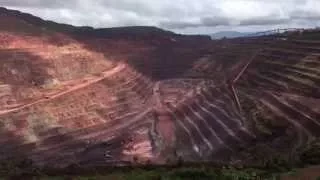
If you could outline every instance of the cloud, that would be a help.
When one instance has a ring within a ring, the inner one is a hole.
[[[243,26],[247,26],[262,25],[277,25],[289,23],[292,20],[289,18],[275,18],[271,16],[272,17],[264,17],[248,19],[242,20],[239,25]]]
[[[77,0],[61,1],[40,0],[29,0],[25,1],[13,0],[2,0],[4,1],[0,1],[0,5],[2,6],[13,7],[32,8],[57,8],[66,7],[70,7],[70,5],[77,3]]]
[[[224,17],[203,17],[201,21],[203,26],[213,26],[213,27],[215,26],[230,25],[232,22],[231,23],[232,19]]]
[[[75,25],[81,25],[99,27],[112,27],[117,26],[140,25],[161,26],[159,27],[177,31],[184,31],[187,29],[195,29],[213,28],[247,27],[262,26],[266,29],[278,25],[285,26],[312,24],[318,25],[320,17],[320,1],[318,0],[254,0],[203,0],[199,1],[189,0],[128,0],[96,0],[92,1],[86,0],[66,0],[62,1],[44,0],[30,0],[26,1],[16,0],[0,0],[0,6],[16,9],[31,13],[42,18],[64,23],[69,23]]]
[[[163,22],[160,22],[160,26],[163,27],[171,29],[177,29],[192,28],[205,26],[208,27],[212,27],[228,25],[231,23],[230,20],[230,19],[222,17],[203,17],[205,18],[200,18],[192,21],[188,20],[174,21],[167,20]]]
[[[160,22],[159,26],[164,27],[170,29],[181,29],[193,27],[197,27],[201,26],[201,24],[196,22],[192,22],[180,21],[163,21],[165,22]]]
[[[320,5],[320,1],[313,0],[309,0],[294,9],[290,12],[290,15],[292,19],[297,19],[302,20],[300,19],[309,20],[320,20],[320,8],[319,10]]]
[[[297,10],[291,13],[291,17],[292,19],[301,20],[320,20],[320,12],[315,11],[311,12],[313,11]]]

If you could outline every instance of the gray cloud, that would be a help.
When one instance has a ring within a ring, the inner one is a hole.
[[[231,24],[230,19],[222,17],[211,17],[213,18],[208,17],[204,17],[199,19],[195,22],[179,21],[169,21],[161,22],[159,26],[171,29],[177,29],[192,28],[205,26],[206,27],[212,27],[221,26],[225,26]]]
[[[246,26],[263,25],[277,25],[289,23],[292,20],[288,18],[281,18],[277,19],[272,17],[263,17],[261,18],[257,18],[247,19],[240,22],[240,25],[242,26]]]
[[[87,25],[97,27],[106,27],[136,25],[149,25],[158,26],[179,32],[199,29],[210,28],[214,27],[218,29],[222,27],[229,28],[234,28],[262,26],[266,29],[279,25],[284,27],[296,25],[296,26],[308,24],[312,24],[319,25],[320,11],[320,1],[318,0],[254,0],[203,0],[199,1],[189,0],[128,0],[66,0],[62,1],[44,0],[28,0],[24,1],[18,0],[0,0],[0,6],[16,9],[31,13],[42,18],[64,23],[70,23],[74,25]]]
[[[0,3],[1,6],[17,7],[21,7],[26,8],[26,7],[35,8],[57,8],[66,7],[70,7],[70,5],[78,3],[77,2],[77,0],[62,1],[38,0],[29,0],[25,1],[13,0],[2,0]]]
[[[198,27],[202,25],[199,23],[186,22],[180,21],[174,22],[176,21],[166,21],[164,22],[160,22],[159,26],[164,27],[170,29],[181,29],[193,27]]]
[[[228,18],[224,17],[203,17],[201,21],[203,26],[211,26],[216,27],[214,26],[230,25],[232,20]]]
[[[320,11],[318,12],[314,12],[302,10],[296,10],[291,13],[291,17],[292,19],[307,20],[320,20]]]

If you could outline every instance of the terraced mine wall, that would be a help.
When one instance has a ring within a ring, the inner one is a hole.
[[[9,24],[0,28],[0,161],[29,158],[38,166],[66,167],[72,164],[85,167],[94,166],[153,164],[168,164],[182,161],[193,162],[210,162],[234,165],[265,165],[277,156],[294,163],[306,149],[310,149],[319,137],[320,114],[319,87],[320,38],[316,38],[317,32],[305,32],[278,37],[270,36],[212,41],[205,37],[181,36],[155,28],[135,27],[121,29],[100,29],[101,33],[120,33],[112,38],[100,36],[80,37],[67,27],[79,31],[93,31],[86,27],[79,28],[66,25],[61,26],[17,12],[5,13],[9,10],[1,9],[0,22]],[[151,31],[147,38],[139,36],[132,38],[126,38],[138,32],[144,34]]]
[[[219,68],[223,71],[229,69],[233,75],[225,76],[225,81],[214,81],[215,85],[209,85],[203,86],[195,85],[195,90],[188,99],[176,104],[177,99],[166,103],[168,110],[176,125],[176,147],[175,151],[176,157],[183,157],[189,161],[194,161],[212,159],[223,162],[235,162],[239,160],[243,163],[264,163],[276,156],[291,160],[299,157],[300,153],[318,139],[319,119],[319,75],[318,71],[319,61],[319,41],[314,41],[291,39],[284,40],[271,37],[272,38],[262,49],[253,49],[250,56],[235,59],[236,62],[224,67],[214,60],[219,57],[213,55],[202,59],[201,64],[196,64],[195,68],[202,68],[202,72]],[[205,73],[199,74],[192,70],[185,75],[197,77],[205,76]],[[262,147],[270,152],[270,156],[259,155]],[[256,43],[261,46],[258,38],[246,45],[250,47]],[[232,46],[231,39],[226,49],[233,50],[236,46]],[[190,96],[186,91],[184,96]],[[238,40],[234,40],[237,46]],[[266,37],[260,40],[264,41]]]
[[[116,134],[126,133],[124,129],[138,127],[148,122],[148,119],[143,120],[148,115],[148,108],[145,108],[152,93],[152,83],[147,79],[128,67],[125,67],[110,77],[103,79],[88,86],[80,88],[74,91],[59,95],[46,100],[35,103],[29,106],[18,108],[14,111],[9,113],[2,113],[1,120],[3,131],[1,138],[1,144],[2,158],[7,158],[18,154],[29,157],[40,164],[44,162],[47,163],[59,162],[59,164],[67,163],[71,163],[78,153],[91,146],[104,142]],[[136,117],[140,115],[142,120],[138,123],[133,123],[140,119]],[[14,143],[19,137],[21,142],[17,144]],[[120,159],[110,155],[110,158]],[[122,147],[123,143],[118,145]]]

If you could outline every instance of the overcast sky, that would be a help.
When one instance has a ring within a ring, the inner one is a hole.
[[[179,33],[190,33],[194,34],[209,33],[224,30],[251,31],[259,31],[277,28],[298,27],[313,27],[320,26],[320,0],[0,0],[0,6],[19,10],[33,14],[40,17],[58,22],[76,25],[81,25],[97,27],[108,27],[138,25],[150,25],[172,30]]]

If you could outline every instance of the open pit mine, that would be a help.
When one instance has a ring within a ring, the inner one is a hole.
[[[118,166],[140,164],[168,164],[180,161],[201,163],[202,162],[249,165],[260,164],[277,156],[292,160],[299,158],[302,152],[317,142],[320,134],[320,31],[315,30],[293,31],[272,35],[231,39],[213,40],[206,36],[180,35],[153,27],[132,27],[97,29],[86,27],[77,27],[43,20],[34,16],[16,11],[0,8],[0,162],[15,159],[30,159],[36,166],[65,167],[75,164],[79,166]]]

